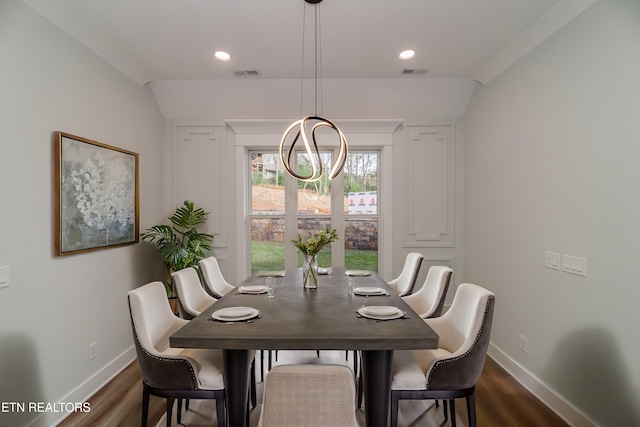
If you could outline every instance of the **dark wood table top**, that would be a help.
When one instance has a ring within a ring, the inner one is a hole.
[[[268,299],[266,294],[254,295],[239,294],[233,291],[223,297],[170,337],[170,346],[185,348],[206,348],[240,350],[245,349],[316,349],[375,350],[432,349],[438,347],[438,336],[419,316],[376,275],[356,278],[356,286],[378,286],[387,290],[390,296],[349,296],[347,290],[347,279],[343,269],[335,269],[331,275],[319,275],[318,289],[304,289],[300,270],[288,272],[286,276],[277,278],[274,298]],[[249,306],[261,311],[261,317],[251,322],[223,323],[212,320],[211,315],[215,310],[235,306]],[[394,306],[406,312],[407,319],[380,321],[358,317],[355,310],[364,305]],[[265,278],[252,276],[240,285],[265,285]]]

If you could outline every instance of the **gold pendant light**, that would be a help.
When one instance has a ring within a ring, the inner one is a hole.
[[[318,5],[323,0],[303,0],[308,4],[315,6],[315,41],[314,45],[315,51],[315,103],[316,111],[314,115],[309,115],[292,123],[283,134],[279,148],[280,159],[287,173],[298,180],[312,182],[320,179],[325,169],[317,143],[316,136],[316,129],[323,127],[329,127],[335,131],[339,140],[339,149],[337,161],[333,165],[329,173],[329,179],[333,180],[341,173],[347,160],[348,148],[345,136],[334,122],[318,114],[318,70],[319,66],[318,55],[318,46],[321,40],[318,36],[319,26]],[[304,153],[308,157],[311,167],[311,173],[307,175],[300,175],[291,168],[291,160],[296,144],[301,141],[304,145]],[[290,138],[293,140],[287,149],[287,142]],[[304,25],[303,27],[303,40],[304,38]],[[303,58],[304,56],[304,45],[303,47]]]

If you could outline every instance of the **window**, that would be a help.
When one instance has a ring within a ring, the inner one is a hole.
[[[324,176],[316,182],[306,182],[295,180],[285,172],[276,151],[249,151],[250,166],[250,209],[249,216],[251,247],[251,274],[266,270],[282,270],[302,265],[302,258],[288,242],[298,233],[303,235],[328,228],[337,228],[341,240],[323,249],[318,256],[318,265],[322,267],[341,266],[351,269],[366,269],[378,272],[378,229],[379,219],[378,202],[379,192],[378,187],[380,164],[380,150],[366,150],[350,152],[342,175],[331,181]],[[300,173],[306,173],[310,167],[303,154],[295,156],[295,166]],[[324,150],[321,154],[324,162],[330,166],[334,152]],[[287,214],[286,206],[296,206],[295,213]],[[287,252],[293,254],[287,263]],[[333,191],[342,186],[342,191]]]
[[[344,189],[343,218],[345,253],[345,267],[349,269],[361,269],[378,271],[378,222],[379,212],[378,208],[380,157],[380,151],[359,151],[357,152],[350,152],[344,170]]]
[[[250,220],[251,252],[251,271],[254,275],[257,271],[272,270],[285,270],[284,244],[285,234],[285,199],[284,170],[280,162],[278,152],[250,152]]]

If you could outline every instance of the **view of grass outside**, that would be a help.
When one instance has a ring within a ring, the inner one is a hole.
[[[278,243],[270,242],[252,241],[252,274],[262,271],[284,270],[284,243]],[[356,269],[369,270],[377,272],[378,266],[378,256],[377,251],[353,250],[346,249],[345,254],[345,265],[347,269]],[[318,255],[318,265],[331,265],[329,251],[321,251]],[[303,262],[299,259],[299,266]]]

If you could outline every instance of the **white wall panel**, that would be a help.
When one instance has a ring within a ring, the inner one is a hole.
[[[221,126],[177,125],[175,131],[175,157],[174,162],[176,182],[175,181],[176,195],[175,205],[180,206],[185,199],[194,202],[197,207],[201,207],[211,214],[207,217],[206,230],[215,235],[214,246],[226,246],[226,234],[223,229],[225,211],[222,206],[225,186],[221,181],[225,160],[225,148],[222,139],[224,134]]]
[[[454,206],[453,202],[454,156],[454,150],[453,131],[451,126],[408,126],[406,134],[407,141],[406,160],[407,170],[406,181],[407,203],[405,229],[405,247],[452,247],[454,240]]]

